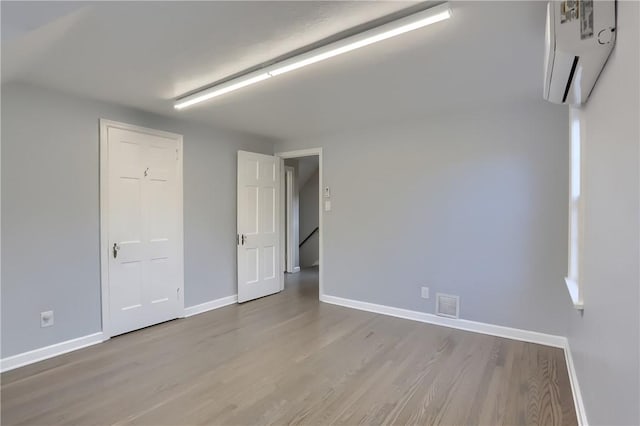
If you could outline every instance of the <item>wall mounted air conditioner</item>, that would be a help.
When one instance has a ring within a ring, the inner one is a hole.
[[[549,2],[547,6],[544,99],[554,103],[578,105],[586,102],[615,44],[616,21],[615,0],[563,0]]]

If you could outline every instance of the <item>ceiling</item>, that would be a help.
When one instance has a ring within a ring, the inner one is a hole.
[[[545,2],[454,2],[452,19],[269,80],[182,111],[173,110],[173,99],[180,95],[345,30],[416,4],[408,2],[355,1],[245,2],[2,2],[2,83],[15,80],[216,126],[281,139],[304,138],[365,126],[452,111],[467,110],[493,104],[541,99],[545,12]]]

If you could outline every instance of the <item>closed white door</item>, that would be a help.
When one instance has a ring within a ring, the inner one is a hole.
[[[107,168],[108,192],[107,196],[108,294],[109,334],[113,336],[176,318],[182,314],[182,235],[181,166],[180,161],[181,139],[156,135],[107,125]]]
[[[261,154],[239,151],[238,156],[237,224],[238,240],[237,260],[238,264],[238,301],[243,302],[279,292],[282,274],[280,270],[279,195],[280,168],[279,162],[275,157]]]

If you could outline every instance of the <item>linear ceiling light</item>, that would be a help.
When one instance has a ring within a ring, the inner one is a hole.
[[[177,100],[174,106],[177,109],[182,109],[230,92],[262,81],[344,53],[418,29],[451,17],[451,10],[448,3],[439,5],[371,29],[363,32],[284,60],[217,85],[202,90]]]

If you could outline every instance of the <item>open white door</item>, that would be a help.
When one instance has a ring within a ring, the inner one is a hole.
[[[238,278],[238,302],[244,302],[279,292],[281,289],[280,282],[282,274],[280,256],[280,190],[280,164],[277,157],[242,151],[238,151],[237,229],[238,235],[237,250]]]

